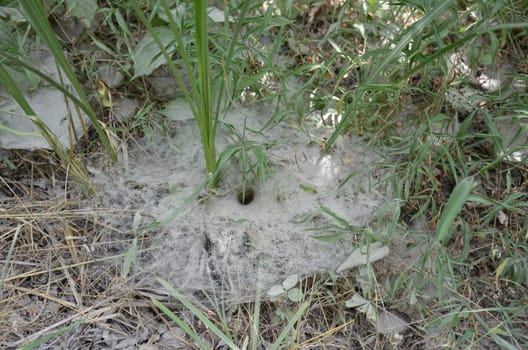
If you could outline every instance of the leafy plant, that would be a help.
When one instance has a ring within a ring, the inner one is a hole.
[[[231,350],[247,349],[249,345],[246,339],[241,347],[237,345],[231,334],[219,328],[197,307],[186,297],[167,282],[161,279],[157,279],[169,293],[172,296],[182,303],[195,316],[214,334],[226,344]],[[287,340],[288,334],[304,314],[309,306],[309,302],[302,302],[289,320],[276,339],[268,348],[274,350],[281,349],[288,345],[284,343],[291,343],[287,346],[293,346],[293,340]],[[153,297],[152,300],[153,304],[157,307],[188,334],[199,346],[202,350],[207,350],[211,347],[185,322],[162,303]],[[260,302],[257,297],[254,313],[253,322],[251,326],[251,345],[250,349],[255,350],[260,348],[261,342],[257,331],[260,317]]]
[[[1,63],[0,64],[0,80],[6,89],[17,102],[25,113],[32,121],[38,129],[43,137],[49,144],[56,153],[60,160],[63,167],[70,170],[73,178],[76,182],[82,185],[85,189],[90,190],[91,186],[89,181],[89,177],[84,167],[77,159],[72,156],[45,123],[34,114],[36,114],[15,82]]]
[[[462,208],[469,198],[471,192],[475,186],[471,178],[466,178],[458,183],[451,194],[445,209],[442,214],[437,225],[435,243],[445,244],[449,239],[452,232],[453,220],[459,215]]]
[[[211,77],[213,73],[211,68],[209,46],[207,1],[201,0],[194,0],[194,19],[195,47],[196,57],[192,57],[192,52],[186,40],[186,35],[183,31],[184,26],[179,15],[186,10],[183,5],[171,8],[166,0],[160,0],[161,10],[160,14],[167,19],[170,30],[164,27],[156,27],[152,24],[154,13],[147,18],[137,2],[133,0],[131,3],[136,14],[147,29],[152,39],[158,47],[164,62],[167,63],[192,111],[195,120],[199,128],[207,174],[210,179],[210,185],[214,187],[217,183],[219,174],[216,147],[216,135],[219,121],[220,107],[222,102],[224,87],[221,81],[216,81],[215,89],[219,93],[213,97]],[[223,61],[227,62],[231,61],[238,36],[251,2],[245,2],[241,9],[238,20],[233,30],[233,36]],[[178,53],[185,72],[190,79],[190,88],[186,85],[181,72],[177,67],[177,63],[172,57],[173,50]],[[229,17],[225,18],[225,26],[229,25]]]
[[[47,46],[54,57],[57,64],[74,88],[75,93],[71,93],[62,81],[56,82],[29,64],[12,50],[0,50],[0,81],[7,90],[31,119],[43,137],[57,154],[63,166],[69,169],[74,179],[86,188],[90,188],[88,176],[84,167],[75,157],[73,152],[68,152],[53,133],[35,113],[25,97],[23,92],[5,67],[19,67],[36,75],[63,93],[65,97],[72,101],[76,108],[76,113],[80,122],[84,126],[81,111],[89,117],[100,139],[112,159],[116,161],[117,157],[105,129],[104,125],[98,120],[70,63],[66,58],[57,37],[47,19],[47,15],[41,1],[23,1],[19,2],[24,17],[38,36]],[[73,139],[68,147],[73,150]],[[70,124],[70,128],[74,127]]]

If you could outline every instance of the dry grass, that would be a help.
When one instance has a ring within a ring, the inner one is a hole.
[[[7,348],[17,347],[51,331],[78,320],[91,324],[96,324],[115,317],[116,301],[120,299],[118,295],[107,295],[107,291],[119,283],[117,270],[119,255],[102,255],[106,247],[114,244],[101,232],[108,231],[99,220],[99,210],[88,209],[74,185],[68,182],[65,173],[49,154],[20,152],[9,155],[16,169],[2,168],[0,221],[2,236],[0,240],[0,249],[2,256],[7,258],[10,247],[14,247],[12,255],[8,261],[2,260],[2,267],[6,273],[1,292],[0,343]]]

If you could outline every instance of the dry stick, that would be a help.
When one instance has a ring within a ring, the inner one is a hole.
[[[3,292],[3,284],[8,272],[10,264],[10,262],[19,233],[21,229],[22,225],[19,224],[15,230],[12,243],[11,244],[6,258],[4,267],[2,273],[0,277],[0,299],[3,299],[2,290]]]
[[[83,309],[82,299],[77,291],[76,284],[70,273],[68,268],[65,268],[63,271],[70,287],[72,295],[73,295],[75,300],[77,304],[76,308],[82,311]],[[67,265],[66,264],[64,260],[61,256],[57,256],[58,259],[63,267]],[[83,268],[82,264],[79,268]]]

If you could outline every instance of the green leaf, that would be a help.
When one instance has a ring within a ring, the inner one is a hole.
[[[124,18],[120,12],[119,11],[115,11],[114,14],[114,16],[118,24],[120,29],[129,36],[133,35],[132,34]]]
[[[301,290],[298,288],[291,288],[287,293],[288,299],[293,302],[296,303],[300,302],[302,295]]]
[[[162,110],[160,110],[160,114],[164,115],[169,119],[175,121],[183,121],[192,120],[194,117],[190,108],[186,100],[179,98],[167,102]]]
[[[271,16],[266,22],[266,28],[267,30],[271,29],[275,27],[283,27],[291,24],[292,22],[291,20],[283,16]],[[247,19],[250,20],[252,19]]]
[[[295,224],[298,224],[303,223],[307,221],[310,221],[320,216],[319,213],[309,211],[309,212],[298,214],[297,214],[289,221]],[[313,230],[318,230],[317,228]]]
[[[328,235],[314,236],[310,236],[313,238],[322,242],[329,243],[333,243],[342,240],[346,235],[346,233],[338,233],[336,234]]]
[[[86,28],[90,27],[93,20],[98,9],[97,0],[66,0],[67,7],[69,8],[72,14],[80,20]]]
[[[364,298],[360,295],[356,293],[349,299],[345,302],[345,307],[350,308],[357,308],[370,303],[370,301],[369,300]]]
[[[347,220],[343,218],[329,208],[325,206],[321,207],[322,213],[323,212],[335,219],[341,226],[344,229],[355,232],[361,231],[361,228],[350,224]]]
[[[134,216],[132,228],[132,232],[136,235],[138,234],[139,228],[140,225],[142,220],[142,216],[140,212],[138,211],[137,211]]]
[[[169,15],[171,16],[173,20],[177,23],[183,23],[185,19],[189,17],[189,15],[186,8],[183,4],[180,4],[170,9],[169,13],[165,12],[162,7],[159,7],[157,13],[160,19],[166,23],[170,23]]]
[[[472,178],[466,178],[457,184],[452,193],[445,208],[442,213],[437,226],[435,242],[445,243],[450,239],[450,235],[452,231],[453,222],[460,213],[464,204],[467,202],[475,185]]]
[[[133,79],[142,76],[151,74],[156,69],[166,63],[165,57],[163,56],[160,48],[154,37],[155,35],[170,56],[176,51],[176,45],[171,45],[174,41],[174,32],[169,28],[164,26],[162,27],[156,27],[152,28],[152,33],[148,32],[135,47],[132,56],[134,64],[134,74]]]
[[[302,184],[300,184],[299,187],[304,191],[308,193],[316,194],[317,192],[318,191],[314,188],[310,186]]]
[[[207,1],[203,0],[194,0],[195,16],[195,25],[196,29],[195,34],[197,57],[199,102],[197,106],[199,114],[197,121],[200,131],[205,159],[207,173],[214,173],[217,165],[215,139],[217,123],[217,117],[213,117],[211,81],[211,74],[209,62],[208,15],[207,17]],[[211,187],[216,187],[215,182]]]
[[[157,221],[155,221],[146,225],[142,230],[143,233],[149,232],[157,228],[161,225],[161,222]]]
[[[137,237],[135,237],[132,242],[132,244],[129,248],[125,256],[125,257],[122,270],[122,277],[125,278],[129,275],[132,265],[135,263],[137,255]]]

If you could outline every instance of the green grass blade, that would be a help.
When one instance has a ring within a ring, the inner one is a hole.
[[[39,137],[40,135],[39,133],[27,132],[22,132],[5,126],[0,124],[0,131],[4,131],[11,134],[22,137],[26,136],[31,137]]]
[[[127,250],[123,264],[122,271],[122,276],[125,280],[127,278],[133,265],[136,263],[137,255],[137,237],[134,237],[132,243],[131,247]]]
[[[46,83],[60,91],[67,97],[77,106],[88,115],[91,111],[78,97],[73,94],[64,86],[52,79],[47,75],[31,65],[6,52],[0,51],[0,56],[3,56],[7,65],[19,66],[33,73],[46,82]]]
[[[332,234],[317,236],[309,236],[312,238],[325,243],[334,243],[339,241],[343,239],[347,236],[347,233],[335,233],[337,234]]]
[[[437,2],[438,5],[430,11],[425,14],[420,20],[415,23],[387,53],[387,54],[381,62],[374,65],[374,70],[369,75],[366,80],[367,84],[374,82],[380,74],[386,70],[394,61],[398,60],[403,50],[417,37],[438,18],[443,15],[454,2],[453,0]]]
[[[501,325],[500,324],[496,325],[492,328],[488,325],[486,321],[478,314],[480,313],[475,313],[475,316],[478,321],[481,325],[486,331],[488,336],[499,346],[503,349],[511,350],[515,350],[520,348],[516,346],[507,341],[498,335],[497,334],[499,329],[501,329]],[[501,311],[500,309],[497,311]]]
[[[188,76],[193,77],[197,82],[191,81],[191,88],[192,96],[187,93],[186,98],[192,110],[196,122],[199,128],[207,173],[210,174],[214,173],[217,161],[215,140],[216,134],[216,117],[213,118],[212,112],[211,89],[210,77],[207,24],[207,3],[203,1],[195,1],[195,34],[197,54],[197,61],[198,78],[192,67],[192,61],[183,43],[182,36],[168,5],[166,0],[162,0],[161,3],[169,22],[171,28],[175,34],[175,39],[178,46],[178,51],[182,58]],[[170,69],[171,59],[166,57]],[[216,181],[213,180],[211,184],[214,187]],[[185,86],[182,87],[187,90]]]
[[[472,179],[468,177],[464,179],[459,183],[456,186],[452,192],[445,208],[442,213],[437,226],[435,241],[444,244],[449,240],[453,221],[460,213],[464,204],[467,202],[475,185]]]
[[[198,345],[202,350],[207,350],[210,348],[191,327],[170,310],[163,304],[156,299],[151,297],[153,304],[170,318],[174,322],[188,334]]]
[[[198,87],[200,95],[198,110],[200,114],[199,119],[202,119],[203,130],[201,130],[207,171],[209,173],[214,173],[216,166],[216,152],[215,139],[217,122],[217,118],[213,118],[212,111],[211,88],[209,60],[208,26],[207,0],[194,0],[195,13],[196,39],[196,43],[198,59]]]
[[[195,315],[199,319],[217,336],[227,345],[232,349],[239,349],[235,344],[232,338],[227,334],[222,331],[214,324],[191,302],[182,294],[174,288],[166,281],[162,279],[157,279],[169,293],[169,294],[177,299]]]
[[[299,320],[306,310],[310,304],[308,302],[304,302],[293,316],[279,335],[276,340],[269,349],[270,350],[277,350],[283,348],[281,347],[282,343],[290,331],[295,325]]]
[[[62,165],[65,169],[69,169],[69,173],[71,174],[73,179],[87,190],[91,191],[93,190],[89,180],[89,176],[84,167],[80,162],[71,156],[64,146],[47,126],[36,116],[34,111],[16,84],[7,71],[2,63],[0,63],[0,83],[19,105],[26,114],[32,121],[39,131],[41,135],[55,152],[60,160]]]
[[[191,91],[189,92],[176,66],[165,48],[152,32],[152,28],[150,24],[142,13],[139,14],[142,16],[142,21],[156,41],[171,71],[176,78],[177,82],[184,94],[185,98],[189,105],[196,120],[198,114],[197,109],[197,104],[199,100],[199,93],[196,85],[193,80],[190,87]],[[169,6],[166,0],[162,0],[161,4],[169,21],[169,24],[171,29],[175,35],[175,39],[178,49],[178,53],[180,54],[185,70],[191,79],[195,79],[195,73],[193,69],[192,60],[185,48],[183,40],[184,33],[181,32],[172,14]]]
[[[26,114],[30,116],[35,115],[35,114],[31,106],[27,101],[22,92],[18,87],[5,68],[3,63],[0,63],[0,83],[8,92],[15,100]]]
[[[219,116],[222,103],[221,99],[224,94],[224,90],[227,85],[227,81],[229,74],[229,68],[234,54],[237,41],[246,18],[252,1],[244,1],[237,20],[233,29],[232,30],[231,41],[227,53],[224,58],[225,64],[222,65],[225,83],[220,84],[218,93],[216,101],[216,107],[215,116]],[[226,17],[224,25],[227,29],[229,26],[229,17]]]
[[[46,335],[19,348],[19,350],[30,350],[35,348],[45,343],[46,342],[51,340],[72,329],[83,323],[83,321],[78,321],[66,326],[61,328],[50,333],[50,334]]]
[[[355,232],[357,232],[361,230],[361,228],[350,224],[349,222],[340,216],[329,208],[324,206],[321,207],[322,212],[323,212],[330,216],[340,224],[343,229]]]
[[[258,289],[257,294],[257,296],[254,304],[254,308],[253,317],[251,325],[251,348],[252,350],[256,350],[258,349],[259,339],[259,333],[260,311],[260,292]]]
[[[368,85],[372,84],[380,75],[387,70],[389,66],[398,60],[403,50],[430,25],[439,17],[443,14],[453,5],[454,1],[450,0],[441,2],[406,31],[390,50],[384,50],[385,53],[381,62],[374,60],[373,69],[368,74],[364,82],[355,90],[353,101],[353,105],[350,110],[354,111],[368,89]],[[330,150],[339,136],[346,128],[349,124],[351,116],[346,114],[325,144],[325,152]]]
[[[190,107],[200,132],[201,140],[207,172],[209,174],[215,173],[217,163],[215,139],[216,135],[217,117],[212,115],[212,104],[209,59],[207,22],[208,18],[207,11],[207,1],[194,1],[195,11],[197,61],[198,78],[193,68],[192,61],[182,39],[184,34],[179,30],[166,0],[160,2],[169,22],[170,27],[174,33],[174,39],[185,69],[191,81],[190,91],[186,86],[176,66],[164,46],[155,33],[151,24],[139,6],[136,0],[132,0],[131,4],[137,16],[153,37],[183,93],[186,100]],[[210,185],[215,186],[216,182],[215,176]]]
[[[117,155],[114,150],[106,133],[103,129],[87,99],[83,89],[76,76],[69,62],[66,58],[57,37],[47,19],[44,7],[41,1],[29,0],[19,0],[23,14],[37,34],[47,45],[54,57],[57,64],[67,76],[84,107],[83,108],[92,122],[100,140],[113,161],[117,161]]]

